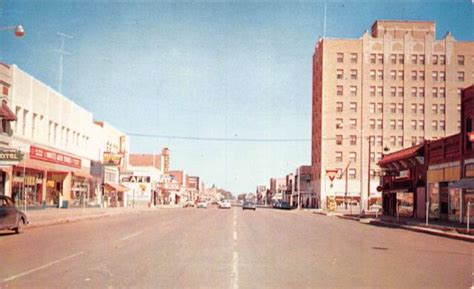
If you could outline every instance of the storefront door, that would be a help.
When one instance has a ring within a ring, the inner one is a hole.
[[[443,220],[448,220],[449,216],[448,197],[449,195],[448,184],[447,182],[443,182],[439,184],[440,190],[440,194],[439,198],[440,202],[440,219]]]

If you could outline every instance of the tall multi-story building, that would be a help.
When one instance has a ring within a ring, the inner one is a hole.
[[[435,23],[430,21],[385,21],[377,20],[373,25],[370,33],[366,32],[358,39],[318,39],[313,57],[313,66],[312,149],[313,188],[323,207],[327,206],[327,196],[342,197],[346,196],[356,200],[361,196],[364,207],[368,204],[367,200],[379,198],[376,188],[379,184],[377,176],[380,172],[377,163],[385,151],[394,151],[421,143],[426,139],[435,139],[447,136],[458,132],[460,128],[460,106],[461,88],[469,86],[474,80],[474,42],[457,41],[449,32],[440,40],[436,39]],[[339,172],[331,182],[329,177],[335,169]],[[341,176],[343,170],[347,176]]]

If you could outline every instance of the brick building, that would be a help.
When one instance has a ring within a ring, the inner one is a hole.
[[[430,21],[385,21],[377,20],[373,25],[370,33],[366,32],[358,39],[319,39],[316,45],[313,60],[312,148],[313,188],[322,206],[326,207],[326,196],[344,197],[346,186],[344,178],[335,178],[332,187],[325,170],[336,170],[340,172],[348,166],[348,197],[363,196],[362,202],[365,208],[368,198],[376,199],[381,195],[375,190],[379,184],[378,175],[380,170],[377,164],[386,150],[395,151],[421,143],[426,139],[438,139],[457,133],[461,128],[460,117],[461,88],[468,86],[474,81],[474,42],[457,41],[449,32],[441,39],[437,40],[435,23]]]

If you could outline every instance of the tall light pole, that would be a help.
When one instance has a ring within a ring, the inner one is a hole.
[[[15,36],[20,38],[24,37],[25,33],[25,31],[22,25],[18,25],[16,26],[8,26],[0,27],[0,31],[2,31],[13,30],[15,35]]]

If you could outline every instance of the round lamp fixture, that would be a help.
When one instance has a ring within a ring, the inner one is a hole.
[[[19,25],[15,27],[15,34],[16,36],[22,38],[20,37],[24,37],[25,33],[24,29],[22,25]]]

